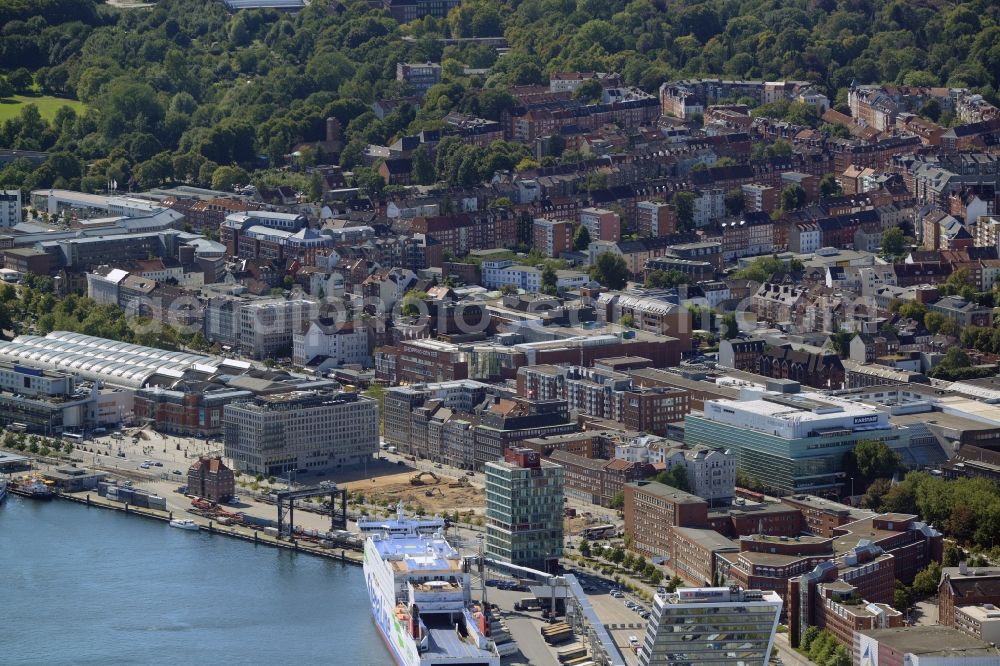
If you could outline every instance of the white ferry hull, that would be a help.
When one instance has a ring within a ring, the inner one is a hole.
[[[364,574],[369,594],[373,618],[376,628],[397,666],[421,666],[422,663],[414,641],[409,635],[406,628],[402,626],[394,615],[395,601],[387,599],[382,595],[366,561],[364,565]]]

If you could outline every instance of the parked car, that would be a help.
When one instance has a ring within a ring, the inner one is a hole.
[[[183,473],[182,471],[178,469],[174,469],[172,472],[173,474],[178,475],[182,475]]]

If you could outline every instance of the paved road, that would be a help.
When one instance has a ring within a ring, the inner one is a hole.
[[[788,638],[788,632],[776,635],[774,644],[776,649],[777,654],[784,666],[816,666],[814,663],[792,648],[790,646]]]

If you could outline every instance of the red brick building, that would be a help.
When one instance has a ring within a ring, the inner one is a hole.
[[[633,550],[648,557],[662,557],[671,551],[671,539],[670,528],[676,525],[703,528],[708,526],[708,504],[702,498],[656,482],[641,481],[624,485],[624,502],[623,506],[625,534],[630,537]]]
[[[794,495],[781,498],[782,503],[799,510],[803,516],[806,530],[815,535],[826,537],[833,537],[835,528],[860,519],[874,515],[870,512],[811,495]]]
[[[207,458],[201,457],[191,465],[188,471],[188,493],[217,502],[228,501],[235,493],[235,476],[232,470],[225,465],[220,457]]]
[[[938,590],[939,614],[939,624],[955,627],[955,606],[991,604],[1000,605],[1000,567],[982,568],[961,566],[944,568]]]

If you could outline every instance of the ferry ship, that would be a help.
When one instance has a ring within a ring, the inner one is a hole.
[[[464,571],[459,552],[444,539],[440,531],[430,535],[421,533],[419,521],[407,519],[401,502],[391,530],[369,532],[365,545],[363,568],[375,623],[397,666],[439,666],[459,664],[466,666],[500,666],[500,657],[489,635],[491,623],[488,609],[472,600],[469,574]]]

